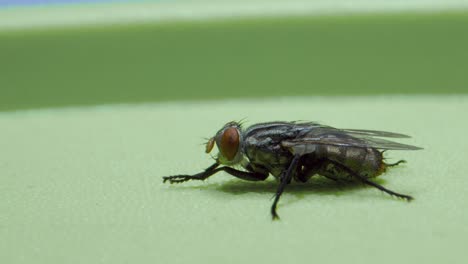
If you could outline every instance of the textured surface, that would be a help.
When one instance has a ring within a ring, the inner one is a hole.
[[[282,99],[114,106],[0,113],[0,263],[302,263],[330,261],[337,263],[357,262],[362,263],[464,263],[466,254],[468,181],[466,122],[462,117],[468,110],[468,96],[417,97],[289,98]],[[389,160],[407,159],[409,163],[392,170],[380,178],[380,183],[394,190],[412,195],[417,199],[410,203],[394,199],[376,190],[360,186],[338,186],[325,181],[289,186],[279,205],[280,222],[272,222],[268,213],[276,183],[271,180],[259,183],[242,182],[221,173],[205,182],[194,182],[176,186],[162,185],[161,176],[197,172],[212,164],[201,143],[227,121],[248,117],[248,123],[275,120],[315,120],[339,127],[388,130],[413,135],[413,139],[401,141],[426,148],[420,152],[387,152]]]

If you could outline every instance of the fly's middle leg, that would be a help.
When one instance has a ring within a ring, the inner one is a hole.
[[[295,155],[290,164],[287,170],[283,172],[280,178],[280,183],[274,197],[275,198],[271,208],[271,212],[273,220],[279,219],[279,217],[276,211],[277,205],[278,202],[287,184],[290,182],[297,167],[300,159],[300,155]]]

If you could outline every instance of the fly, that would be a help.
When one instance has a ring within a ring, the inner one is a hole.
[[[276,209],[278,202],[287,185],[292,181],[306,183],[312,176],[319,175],[335,181],[358,181],[376,188],[391,195],[410,201],[413,197],[392,191],[370,180],[382,174],[388,168],[404,162],[404,159],[392,164],[384,163],[383,152],[387,150],[419,150],[419,147],[399,143],[381,138],[410,138],[406,135],[391,132],[355,129],[339,129],[313,122],[271,122],[255,124],[244,129],[239,122],[229,122],[220,129],[206,144],[206,153],[210,153],[216,144],[219,151],[215,163],[200,173],[192,175],[179,175],[163,177],[163,182],[179,183],[191,180],[204,180],[218,172],[223,171],[235,177],[249,181],[264,181],[271,173],[278,181],[278,185],[271,208],[272,219],[279,219]],[[234,165],[241,165],[245,170],[234,169]]]

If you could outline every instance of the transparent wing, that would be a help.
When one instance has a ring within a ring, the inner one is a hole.
[[[391,132],[382,131],[370,130],[350,129],[339,129],[342,131],[348,134],[353,135],[373,136],[379,137],[398,138],[410,138],[410,136],[403,134]]]
[[[390,132],[369,130],[345,129],[338,129],[326,126],[316,126],[309,129],[305,129],[302,133],[295,138],[282,141],[282,146],[290,148],[294,148],[298,151],[305,153],[309,153],[314,151],[316,145],[327,145],[364,148],[373,148],[385,150],[417,150],[422,148],[405,144],[404,144],[376,137],[405,138],[409,138],[409,136],[402,134]]]
[[[282,145],[285,147],[296,147],[300,145],[307,145],[311,144],[316,145],[320,144],[324,145],[345,146],[349,147],[370,148],[382,149],[395,150],[418,150],[423,148],[391,141],[383,139],[371,138],[365,139],[361,138],[357,139],[349,138],[338,138],[318,137],[316,138],[307,138],[287,140],[282,141]]]

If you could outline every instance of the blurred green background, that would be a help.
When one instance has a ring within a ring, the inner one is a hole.
[[[90,19],[114,12],[127,12],[127,5],[71,5],[69,14],[56,6],[0,8],[0,263],[214,263],[305,263],[309,262],[342,263],[466,263],[468,207],[468,162],[465,116],[468,110],[468,11],[425,6],[438,1],[407,1],[415,6],[410,11],[372,12],[364,7],[376,1],[336,1],[345,3],[341,11],[360,3],[363,12],[302,13],[298,16],[278,15],[235,17],[225,8],[224,18],[142,21],[89,25],[53,25],[25,28],[5,28],[45,20],[64,21],[74,14]],[[211,137],[225,122],[245,118],[246,125],[273,120],[312,120],[338,127],[386,130],[408,134],[415,137],[400,142],[425,147],[422,151],[387,151],[385,156],[390,162],[405,158],[408,163],[388,171],[375,181],[390,189],[414,196],[416,201],[407,203],[361,185],[340,185],[319,178],[307,184],[289,185],[279,204],[280,221],[272,222],[268,211],[278,182],[271,178],[263,182],[244,182],[221,173],[206,181],[173,186],[162,183],[162,176],[198,172],[211,165],[211,157],[204,153],[203,137]],[[151,14],[144,5],[136,15]],[[153,8],[162,14],[160,7],[157,3]]]
[[[29,108],[110,103],[126,103],[202,99],[267,97],[274,96],[394,94],[448,94],[468,92],[468,13],[441,12],[421,14],[414,13],[390,14],[248,19],[213,22],[184,22],[68,29],[12,31],[0,32],[0,111]]]

